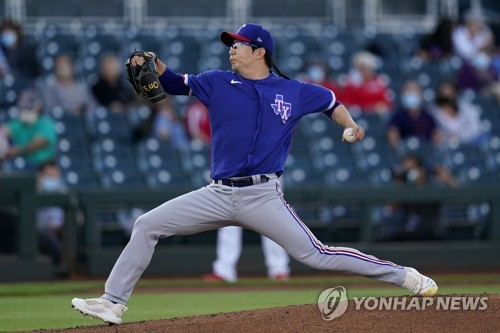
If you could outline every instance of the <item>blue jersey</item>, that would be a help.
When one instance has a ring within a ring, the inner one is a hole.
[[[282,174],[292,139],[292,131],[302,117],[310,113],[321,112],[331,109],[335,102],[335,96],[332,91],[321,86],[296,80],[287,80],[273,74],[263,80],[248,80],[233,71],[221,71],[217,70],[204,72],[197,75],[184,75],[184,82],[208,109],[212,134],[212,156],[211,175],[212,179],[220,179],[270,173]]]

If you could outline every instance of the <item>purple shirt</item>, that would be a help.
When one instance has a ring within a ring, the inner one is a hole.
[[[389,127],[396,127],[399,131],[401,138],[406,138],[414,136],[422,140],[430,141],[434,132],[436,128],[435,120],[428,111],[424,108],[416,118],[412,117],[410,113],[406,109],[400,108],[392,117],[389,122]]]

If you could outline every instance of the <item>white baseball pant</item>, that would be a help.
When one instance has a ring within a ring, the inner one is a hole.
[[[245,187],[235,187],[213,184],[170,200],[142,215],[136,220],[131,238],[115,264],[105,285],[105,298],[123,304],[127,302],[133,291],[135,285],[150,262],[156,245],[159,239],[175,235],[187,235],[231,225],[235,225],[250,229],[271,239],[280,245],[295,259],[313,268],[356,274],[391,283],[401,286],[405,275],[404,267],[362,253],[352,248],[326,246],[316,238],[285,201],[277,179],[273,178],[266,183]]]

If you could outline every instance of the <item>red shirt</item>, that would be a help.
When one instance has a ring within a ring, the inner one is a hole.
[[[389,89],[380,77],[376,76],[366,81],[359,83],[359,84],[348,77],[345,87],[337,91],[336,94],[341,102],[348,106],[355,105],[360,107],[365,111],[369,112],[373,111],[374,107],[380,103],[385,104],[389,110],[392,104],[389,94]]]
[[[207,109],[201,102],[197,100],[186,107],[184,117],[187,133],[190,138],[198,138],[203,140],[206,144],[210,144],[211,138],[211,134],[209,118]]]

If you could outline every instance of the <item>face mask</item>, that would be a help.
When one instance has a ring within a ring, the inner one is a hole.
[[[415,93],[411,92],[407,92],[402,94],[401,101],[402,105],[405,109],[409,109],[411,110],[416,109],[420,106],[421,102],[421,99],[419,95]]]
[[[308,77],[314,82],[322,82],[325,78],[325,73],[320,67],[314,66],[310,68],[309,68],[307,72]]]
[[[13,31],[4,31],[1,36],[1,41],[4,46],[9,48],[13,46],[17,43],[17,34]]]
[[[63,187],[62,186],[60,179],[56,177],[45,177],[40,180],[40,190],[46,192],[54,192],[59,190]]]
[[[32,124],[36,122],[38,118],[38,112],[35,110],[21,110],[19,116],[20,121],[26,124]]]
[[[418,169],[414,168],[412,168],[408,170],[407,171],[405,176],[407,184],[408,183],[416,183],[420,173]]]
[[[489,56],[483,53],[479,53],[473,60],[473,66],[478,69],[481,70],[487,69],[488,68],[490,64],[490,60]]]

